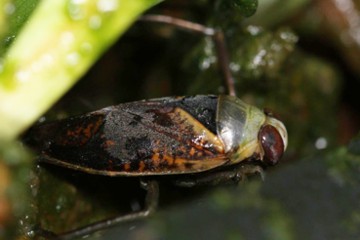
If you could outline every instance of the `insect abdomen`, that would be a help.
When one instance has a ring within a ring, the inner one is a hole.
[[[29,145],[38,150],[44,155],[44,161],[82,170],[91,173],[110,175],[170,174],[183,173],[203,171],[222,164],[226,161],[222,144],[215,133],[207,128],[215,129],[215,122],[217,98],[212,96],[198,96],[190,98],[165,98],[156,100],[127,103],[103,109],[92,113],[38,126],[29,131],[27,141]]]

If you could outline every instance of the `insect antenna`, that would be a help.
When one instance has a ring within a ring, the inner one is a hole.
[[[194,33],[198,33],[210,37],[214,41],[216,52],[218,60],[218,65],[221,72],[222,72],[225,84],[228,90],[228,94],[232,96],[236,96],[234,80],[229,67],[230,62],[228,53],[223,32],[220,30],[205,26],[200,24],[185,20],[169,16],[163,15],[154,15],[151,14],[142,16],[137,20],[144,21],[162,23],[171,25],[183,30],[186,30]]]

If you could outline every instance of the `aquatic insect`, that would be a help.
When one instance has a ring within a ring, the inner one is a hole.
[[[279,161],[287,146],[287,132],[284,124],[270,114],[255,107],[247,104],[236,97],[230,73],[228,69],[228,62],[222,35],[213,29],[178,19],[159,15],[144,17],[148,20],[169,23],[173,25],[208,35],[213,36],[221,62],[220,66],[224,74],[230,94],[217,96],[211,95],[200,95],[189,97],[168,97],[120,104],[89,113],[35,126],[28,131],[24,139],[27,144],[41,153],[41,161],[93,174],[98,174],[110,176],[136,176],[145,177],[161,175],[190,175],[194,177],[193,181],[177,182],[181,185],[190,186],[203,182],[220,181],[216,178],[233,179],[237,174],[237,166],[243,162],[256,162],[263,165],[274,165]],[[155,180],[151,179],[142,184],[148,190],[146,210],[94,224],[60,236],[64,238],[78,236],[130,219],[147,216],[155,208],[158,188]],[[200,174],[207,173],[212,174],[217,172],[224,172],[228,174],[215,175],[212,179],[207,176],[203,179]]]
[[[29,133],[32,137],[28,139],[27,143],[40,151],[44,157],[44,161],[89,173],[113,176],[132,176],[182,174],[201,172],[227,165],[233,165],[245,160],[257,160],[269,165],[277,164],[287,146],[287,134],[284,125],[278,120],[255,107],[247,104],[235,97],[223,95],[218,96],[204,95],[189,97],[164,98],[120,104],[82,115],[44,124],[31,129]]]

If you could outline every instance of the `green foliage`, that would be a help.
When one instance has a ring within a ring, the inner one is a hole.
[[[0,51],[6,53],[0,63],[0,139],[6,140],[13,139],[30,125],[69,89],[87,70],[110,45],[126,30],[139,14],[160,0],[119,1],[114,0],[68,1],[55,1],[45,0],[36,5],[37,1],[8,1],[2,5],[9,7],[8,16],[0,16],[6,22],[2,25],[9,28],[1,33],[3,39]],[[23,16],[20,20],[16,20],[18,16]],[[30,16],[26,20],[25,16]]]
[[[14,0],[12,1],[4,1],[0,3],[0,7],[5,10],[0,12],[1,16],[0,17],[1,21],[0,22],[0,37],[1,41],[0,46],[0,56],[3,56],[6,51],[12,43],[16,38],[19,32],[23,26],[26,22],[28,18],[36,7],[39,1],[40,0]]]

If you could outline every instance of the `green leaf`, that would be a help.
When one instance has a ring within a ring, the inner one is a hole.
[[[0,9],[4,9],[0,13],[0,56],[3,56],[6,51],[16,38],[19,32],[26,22],[29,17],[36,7],[39,1],[39,0],[9,0],[5,1],[0,1]]]
[[[44,0],[40,2],[7,51],[0,64],[0,139],[7,140],[13,139],[29,126],[69,89],[89,68],[106,49],[135,21],[137,16],[147,9],[162,0],[126,0],[122,1],[112,0],[97,0],[81,1],[77,0],[57,1]]]

